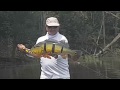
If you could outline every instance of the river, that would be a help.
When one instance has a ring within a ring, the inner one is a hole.
[[[120,57],[105,57],[97,58],[93,56],[88,56],[84,57],[83,59],[83,57],[78,60],[77,62],[69,61],[69,67],[70,71],[71,79],[120,79]],[[40,73],[40,66],[39,61],[35,60],[28,61],[19,59],[10,60],[7,58],[0,58],[0,79],[39,79]]]

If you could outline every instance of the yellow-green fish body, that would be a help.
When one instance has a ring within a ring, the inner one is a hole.
[[[50,56],[57,55],[65,56],[69,54],[71,57],[77,56],[77,52],[76,52],[73,50],[69,49],[68,45],[69,46],[68,44],[64,44],[53,40],[51,41],[52,40],[47,40],[43,42],[41,42],[39,43],[34,46],[30,49],[30,52],[37,55],[41,57],[42,56],[46,54],[47,55],[52,55]]]

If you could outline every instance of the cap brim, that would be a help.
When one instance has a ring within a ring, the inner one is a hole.
[[[60,26],[60,24],[56,23],[49,23],[51,24],[47,24],[47,26]]]

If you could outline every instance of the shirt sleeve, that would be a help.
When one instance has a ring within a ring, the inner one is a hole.
[[[39,37],[36,42],[37,45],[39,42],[42,42],[47,39],[46,38],[45,36],[41,36],[43,37]]]
[[[40,39],[42,38],[38,38],[36,42],[37,45],[41,40]]]
[[[69,45],[68,40],[64,35],[60,42],[64,44],[65,44],[65,47],[66,45],[69,49]]]

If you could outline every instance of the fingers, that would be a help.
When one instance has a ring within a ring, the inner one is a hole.
[[[25,46],[22,44],[18,44],[17,47],[21,49],[25,49]]]
[[[26,49],[26,47],[22,44],[18,44],[17,46],[18,50],[22,51]]]

